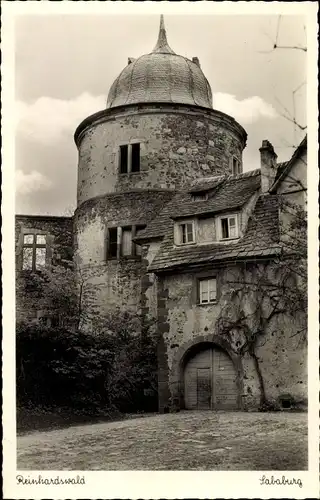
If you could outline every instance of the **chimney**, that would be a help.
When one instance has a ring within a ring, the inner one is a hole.
[[[193,57],[192,60],[193,64],[194,62],[200,69],[200,65],[199,58],[197,57]]]
[[[277,168],[276,159],[277,161],[277,156],[271,143],[267,140],[263,140],[261,148],[259,149],[260,153],[261,171],[261,191],[263,194],[269,192],[270,189],[275,179]]]

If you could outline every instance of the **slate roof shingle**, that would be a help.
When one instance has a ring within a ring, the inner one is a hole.
[[[202,179],[187,191],[179,192],[166,204],[157,217],[150,222],[145,230],[141,231],[135,240],[140,241],[155,238],[163,237],[173,226],[173,219],[183,217],[200,216],[202,215],[236,209],[244,205],[260,187],[260,169],[235,176],[230,176],[211,178],[206,181]],[[206,187],[208,194],[208,199],[204,201],[193,201],[193,189],[201,186],[201,191]]]
[[[279,242],[278,197],[275,195],[260,195],[249,221],[245,235],[237,243],[219,244],[193,245],[177,247],[173,246],[173,232],[169,231],[162,243],[158,253],[149,267],[149,271],[157,272],[166,271],[190,264],[197,264],[215,262],[232,259],[242,259],[250,257],[259,257],[276,255],[281,252],[281,246]]]

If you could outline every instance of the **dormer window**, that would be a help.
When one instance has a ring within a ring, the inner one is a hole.
[[[206,193],[195,193],[193,194],[192,195],[192,201],[198,202],[199,201],[204,201],[208,200],[208,194]]]
[[[180,234],[181,240],[181,244],[185,244],[194,243],[195,239],[194,234],[194,223],[192,222],[186,222],[188,223],[179,224]]]
[[[132,144],[120,145],[119,162],[119,169],[121,174],[126,174],[131,173],[140,172],[140,143],[134,143]]]
[[[189,220],[180,223],[176,223],[174,227],[174,236],[175,244],[178,245],[184,245],[191,244],[195,243],[195,224],[193,220]]]
[[[234,156],[231,159],[231,167],[232,175],[236,175],[241,174],[242,170],[241,165],[241,161],[240,163],[239,159]]]
[[[220,229],[220,239],[223,240],[231,239],[235,239],[239,237],[238,224],[238,220],[237,214],[232,215],[223,217],[220,217],[219,221]]]

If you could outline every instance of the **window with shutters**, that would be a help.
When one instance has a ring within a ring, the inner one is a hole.
[[[112,228],[108,228],[108,234],[107,257],[109,259],[120,259],[121,257],[125,258],[136,257],[140,258],[141,254],[141,246],[135,243],[133,240],[137,233],[146,227],[145,225],[134,225],[132,226],[125,226]]]
[[[131,143],[133,144],[121,145],[120,144],[119,161],[119,170],[121,174],[127,174],[140,172],[140,143]]]
[[[33,271],[40,270],[46,266],[47,242],[47,236],[44,234],[29,233],[23,234],[22,257],[22,270],[28,271]]]
[[[219,218],[219,226],[220,230],[219,232],[220,240],[235,239],[239,237],[238,222],[238,218],[237,214],[227,216]]]
[[[202,304],[206,304],[215,303],[217,299],[217,287],[216,278],[208,278],[204,279],[200,279],[198,282],[199,290],[198,289],[199,303]]]

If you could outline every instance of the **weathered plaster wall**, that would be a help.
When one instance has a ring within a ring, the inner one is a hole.
[[[226,311],[231,320],[233,313],[233,305],[230,299],[230,293],[231,283],[239,278],[248,280],[253,279],[255,275],[248,264],[243,275],[243,267],[235,266],[231,268],[219,269],[206,272],[207,276],[217,276],[218,301],[214,305],[196,305],[197,274],[187,273],[163,276],[158,278],[161,282],[161,292],[158,298],[158,311],[159,333],[162,339],[161,362],[165,363],[161,368],[163,376],[162,385],[166,394],[166,384],[172,388],[176,383],[177,361],[176,354],[182,346],[186,345],[193,339],[215,335],[222,337],[216,323],[222,311]],[[299,335],[293,336],[298,332],[306,317],[297,318],[293,321],[286,316],[281,315],[276,317],[268,326],[264,335],[259,339],[256,353],[265,386],[266,396],[271,400],[276,400],[282,393],[289,393],[298,400],[306,400],[307,394],[307,353],[305,344],[299,344]],[[235,356],[241,356],[241,392],[241,396],[244,407],[258,407],[260,398],[259,381],[254,360],[248,353],[240,354],[246,339],[241,330],[235,328],[226,335],[222,336]],[[248,291],[241,303],[241,309],[248,319],[255,309],[255,290]],[[274,272],[271,265],[270,269],[260,268],[259,274],[262,270],[271,277]],[[161,400],[162,395],[159,386],[160,396],[160,405],[164,406],[165,402]],[[167,370],[168,375],[167,382],[163,379]]]
[[[142,189],[157,188],[175,188],[200,177],[230,172],[230,157],[235,154],[241,161],[245,140],[245,132],[232,118],[216,111],[190,107],[163,105],[141,105],[109,110],[97,116],[87,127],[83,127],[77,136],[79,152],[78,181],[78,205],[90,198],[107,193],[138,188]],[[141,152],[140,173],[119,174],[119,146],[128,143],[141,142]]]
[[[37,234],[43,234],[47,236],[47,256],[46,261],[49,266],[52,262],[61,263],[64,261],[72,261],[73,255],[73,218],[69,217],[58,217],[17,215],[15,219],[16,273],[16,321],[35,318],[39,315],[38,294],[31,288],[26,288],[28,271],[22,271],[22,255],[23,235],[31,232]],[[45,297],[45,289],[42,293]]]
[[[107,227],[127,226],[145,224],[157,214],[165,202],[171,198],[172,192],[151,190],[106,195],[89,200],[78,208],[75,214],[75,261],[78,274],[78,281],[84,283],[83,309],[86,315],[95,314],[105,315],[115,310],[125,311],[129,310],[138,315],[148,316],[150,307],[152,309],[151,316],[155,313],[155,292],[152,287],[154,278],[147,273],[148,256],[144,253],[136,257],[123,257],[118,259],[107,259]]]

